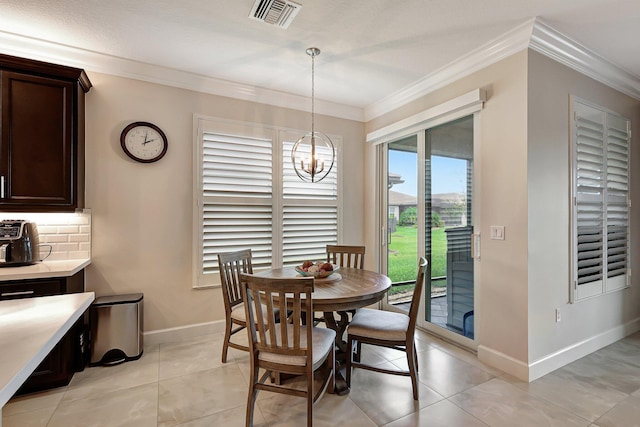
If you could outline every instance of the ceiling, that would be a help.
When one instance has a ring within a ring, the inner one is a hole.
[[[316,99],[362,109],[406,88],[493,41],[522,24],[537,18],[556,31],[593,51],[629,73],[635,81],[640,81],[640,0],[400,0],[295,0],[303,6],[287,30],[247,18],[255,0],[37,0],[0,0],[0,33],[23,40],[27,38],[44,46],[56,45],[58,50],[73,51],[76,47],[90,54],[105,54],[113,63],[125,59],[278,92],[308,97],[311,90],[311,58],[304,53],[307,47],[316,46],[323,52],[316,59]]]

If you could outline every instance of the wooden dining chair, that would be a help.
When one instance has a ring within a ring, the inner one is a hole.
[[[245,329],[246,325],[246,318],[243,301],[241,285],[239,278],[239,273],[253,273],[252,264],[252,256],[251,249],[221,253],[217,254],[225,311],[225,334],[222,352],[222,363],[226,363],[228,348],[230,347],[248,352],[250,347],[240,344],[231,341],[231,336]]]
[[[341,245],[326,245],[327,261],[328,262],[341,267],[364,269],[364,264],[365,246]],[[349,310],[348,313],[355,316],[356,310]],[[316,319],[317,322],[324,319]],[[326,317],[327,314],[323,315]]]
[[[333,389],[335,380],[335,331],[327,328],[315,327],[309,317],[313,311],[312,293],[314,288],[314,278],[270,278],[241,274],[241,278],[249,336],[251,376],[247,403],[246,426],[253,426],[253,413],[258,391],[262,390],[307,398],[307,426],[312,426],[313,418],[313,404],[319,400],[327,389]],[[266,380],[274,373],[283,373],[304,376],[306,381],[305,389],[293,388],[283,384],[267,384]],[[313,376],[316,371],[323,373],[322,383],[316,390]],[[288,313],[286,320],[278,322],[277,313]],[[260,378],[259,373],[260,368],[266,370]]]
[[[356,367],[378,372],[411,377],[414,400],[418,400],[417,374],[418,366],[414,337],[420,298],[424,284],[427,262],[424,258],[420,258],[417,277],[410,308],[409,314],[364,308],[358,310],[347,328],[347,352],[346,381],[349,388],[351,381],[351,369]],[[408,371],[400,370],[391,370],[376,366],[367,365],[361,362],[362,343],[405,351],[408,363]],[[356,351],[354,355],[354,342],[356,346]]]
[[[341,267],[364,269],[364,262],[365,246],[334,245],[326,245],[327,262],[338,265]]]

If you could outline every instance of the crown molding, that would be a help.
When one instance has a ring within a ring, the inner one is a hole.
[[[408,86],[364,108],[355,107],[316,99],[315,105],[316,113],[344,119],[366,122],[387,113],[525,49],[529,48],[640,101],[640,78],[613,64],[598,54],[555,30],[537,18],[533,18],[464,56],[459,58]],[[112,75],[155,83],[258,103],[310,112],[310,103],[307,97],[204,76],[109,55],[6,32],[0,31],[0,53],[36,59]]]
[[[368,121],[387,113],[499,61],[526,48],[530,48],[591,78],[640,101],[640,78],[613,64],[595,52],[560,33],[535,17],[488,43],[404,88],[365,108],[365,120]]]
[[[310,99],[307,97],[209,77],[174,69],[113,56],[38,39],[0,31],[0,53],[22,57],[85,69],[86,70],[175,87],[237,99],[307,112],[311,112]],[[315,99],[315,113],[324,115],[363,122],[364,113],[362,108]]]
[[[595,52],[555,30],[538,19],[534,26],[529,47],[534,50],[550,58],[627,95],[640,101],[640,77],[632,74],[609,61]]]
[[[529,20],[466,55],[459,58],[422,78],[410,85],[365,108],[365,120],[368,121],[394,110],[410,102],[446,86],[458,80],[512,55],[528,47],[534,20]]]

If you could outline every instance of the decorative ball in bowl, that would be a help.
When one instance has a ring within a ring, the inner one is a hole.
[[[299,274],[305,277],[313,277],[319,279],[328,277],[336,271],[340,267],[329,263],[322,261],[315,263],[311,261],[306,261],[300,266],[296,266],[295,269]]]

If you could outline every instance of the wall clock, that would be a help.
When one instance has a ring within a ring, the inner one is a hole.
[[[167,138],[163,131],[157,126],[151,123],[142,121],[132,123],[125,127],[121,134],[120,140],[123,151],[131,158],[136,161],[144,163],[151,163],[160,160],[166,153],[168,146]]]

